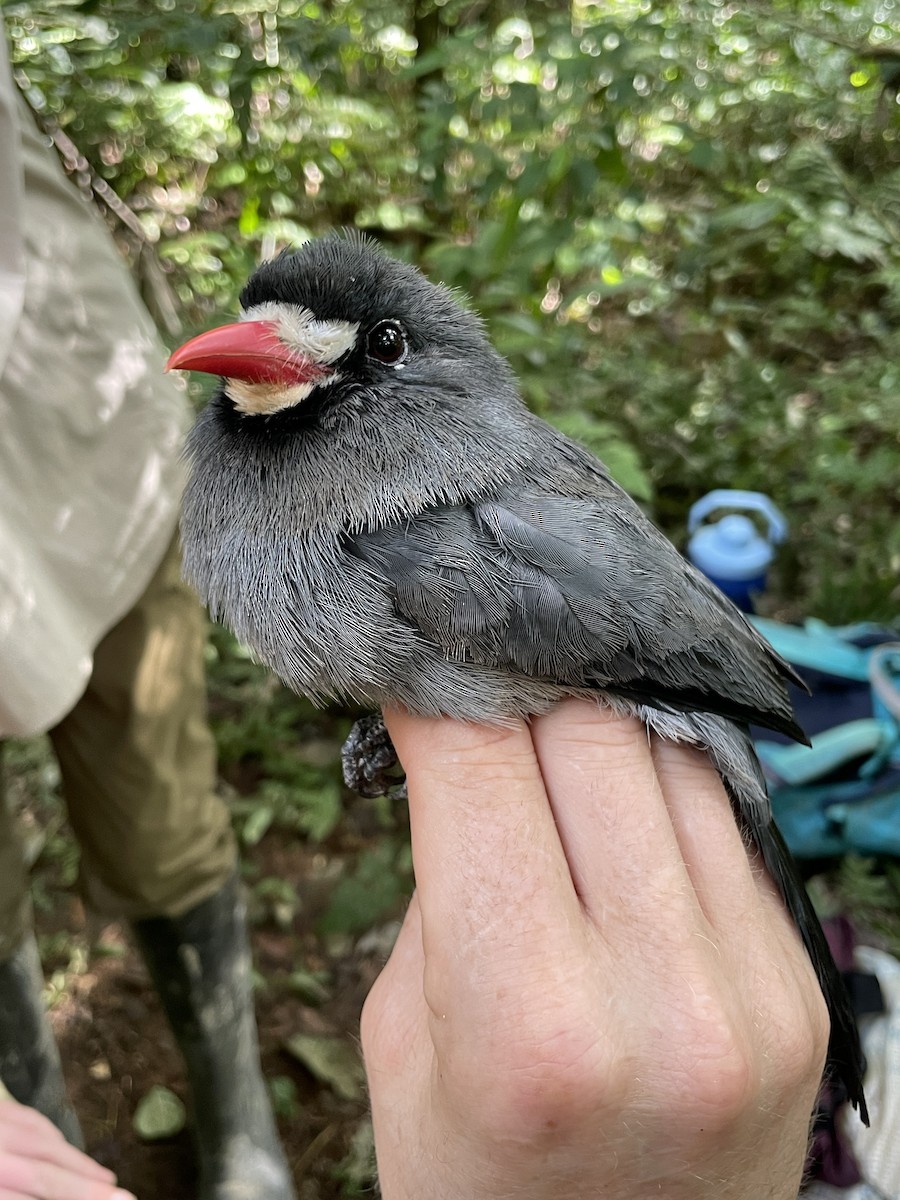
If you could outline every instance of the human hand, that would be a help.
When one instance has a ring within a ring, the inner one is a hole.
[[[745,849],[722,784],[703,754],[650,737],[639,723],[572,700],[526,726],[484,728],[387,712],[386,720],[407,775],[417,888],[392,955],[365,1003],[361,1033],[369,1085],[381,1186],[385,1200],[577,1200],[725,1200],[794,1200],[800,1186],[810,1119],[823,1070],[828,1038],[827,1011],[805,951],[771,881]]]
[[[0,1200],[135,1200],[131,1194],[117,1187],[114,1174],[68,1143],[56,1127],[39,1112],[9,1099],[0,1099]]]

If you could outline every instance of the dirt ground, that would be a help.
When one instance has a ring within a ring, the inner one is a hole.
[[[290,882],[298,896],[297,915],[279,925],[265,918],[252,929],[255,968],[264,982],[256,996],[264,1072],[282,1096],[279,1126],[301,1200],[372,1194],[365,1098],[344,1100],[327,1081],[319,1081],[284,1048],[291,1035],[338,1036],[355,1049],[361,1005],[385,958],[384,937],[373,953],[360,953],[358,939],[336,939],[336,953],[326,954],[312,928],[320,898],[316,893],[317,854],[293,835],[273,829],[250,852],[244,864],[251,878],[276,878]],[[181,1061],[144,967],[119,926],[93,926],[72,891],[53,890],[53,905],[37,915],[37,928],[45,946],[53,943],[53,934],[73,934],[76,941],[94,949],[76,971],[71,969],[71,942],[59,938],[69,957],[54,976],[53,955],[45,964],[56,997],[51,1010],[71,1093],[90,1149],[141,1200],[195,1200],[195,1176],[189,1131],[148,1143],[137,1136],[131,1123],[138,1103],[154,1085],[165,1085],[188,1103],[188,1094]],[[289,986],[296,970],[327,972],[328,996],[310,1003]]]

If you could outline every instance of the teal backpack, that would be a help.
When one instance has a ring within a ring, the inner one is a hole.
[[[784,625],[766,618],[750,617],[753,624],[798,671],[811,687],[811,696],[796,690],[792,693],[799,721],[811,736],[811,748],[789,743],[768,731],[754,730],[755,742],[766,775],[775,817],[794,855],[802,859],[833,858],[849,853],[900,857],[900,641],[896,630],[868,623],[836,628],[811,619],[802,627]]]

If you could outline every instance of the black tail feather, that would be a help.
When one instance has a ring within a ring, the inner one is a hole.
[[[774,880],[798,928],[813,965],[825,998],[831,1019],[831,1028],[826,1071],[844,1086],[850,1103],[858,1110],[861,1119],[868,1127],[869,1119],[863,1088],[865,1065],[856,1021],[846,988],[833,958],[824,933],[792,856],[777,826],[771,821],[763,828],[751,829],[766,866]]]

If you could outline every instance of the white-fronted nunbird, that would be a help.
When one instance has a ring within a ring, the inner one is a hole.
[[[852,1011],[816,915],[775,824],[747,726],[752,722],[802,739],[786,688],[794,673],[713,585],[688,564],[611,478],[601,462],[526,409],[506,361],[492,349],[480,320],[449,291],[355,235],[316,240],[261,266],[243,289],[241,321],[203,334],[176,351],[168,365],[216,374],[222,381],[191,434],[182,532],[187,573],[212,611],[293,688],[319,701],[342,696],[370,706],[394,705],[481,723],[540,713],[564,696],[589,696],[640,719],[661,736],[704,748],[724,782],[740,825],[755,843],[803,936],[832,1016],[829,1067],[865,1119],[860,1045]],[[356,746],[372,751],[383,729],[376,720]],[[353,781],[382,790],[365,765]]]

